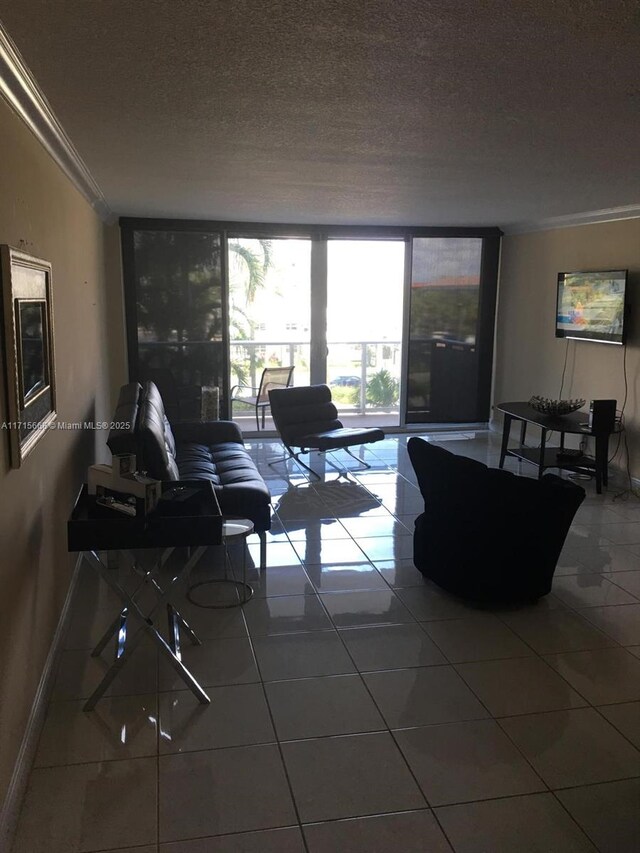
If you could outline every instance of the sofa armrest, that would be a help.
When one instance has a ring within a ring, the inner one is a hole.
[[[173,423],[172,428],[177,445],[189,442],[207,445],[212,445],[227,442],[235,442],[243,445],[242,434],[238,426],[232,421],[185,422]]]

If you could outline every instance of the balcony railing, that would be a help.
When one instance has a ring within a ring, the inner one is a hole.
[[[399,401],[401,342],[385,340],[353,341],[332,341],[328,343],[327,368],[327,380],[332,389],[333,399],[339,410],[346,414],[363,414],[377,412],[395,413],[399,412]],[[294,385],[301,386],[310,383],[310,341],[271,341],[244,340],[230,342],[231,383],[257,387],[264,366],[282,366],[291,364],[295,366]]]
[[[361,341],[333,341],[328,344],[327,378],[332,390],[334,402],[342,415],[399,414],[399,402],[401,346],[400,341],[380,340]],[[138,344],[140,364],[171,376],[176,395],[180,388],[207,385],[222,386],[223,345],[221,341],[158,342],[142,341]],[[258,386],[264,366],[295,365],[294,385],[301,386],[310,384],[310,341],[234,340],[230,345],[231,385]],[[243,417],[245,407],[234,405],[233,417]],[[168,387],[163,392],[168,401],[172,395]],[[253,413],[246,409],[248,418]]]

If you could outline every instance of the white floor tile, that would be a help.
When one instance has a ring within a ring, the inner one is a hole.
[[[640,848],[640,779],[636,779],[575,788],[557,792],[558,798],[585,832],[596,844],[600,853],[636,853]]]
[[[304,831],[309,853],[385,853],[397,850],[406,853],[451,853],[451,848],[431,812],[426,810],[422,810],[304,825]]]
[[[497,717],[542,711],[577,707],[587,704],[548,664],[537,658],[514,659],[457,664],[456,668],[465,681],[484,704],[492,715]]]
[[[13,849],[14,853],[76,853],[155,843],[157,829],[156,758],[140,758],[136,759],[37,769],[32,771],[20,818]]]
[[[363,561],[363,552],[352,539],[337,539],[314,542],[293,542],[294,546],[299,557],[306,566],[325,564],[354,563]]]
[[[546,657],[547,662],[586,699],[593,704],[602,704],[635,700],[640,700],[640,661],[623,648],[612,648],[552,655]]]
[[[620,779],[640,775],[640,753],[593,708],[582,708],[572,710],[520,716],[500,720],[500,724],[548,785],[553,789]]]
[[[413,537],[403,535],[401,536],[392,536],[382,537],[376,536],[358,539],[357,543],[369,560],[375,562],[402,559],[410,559],[413,555]]]
[[[360,677],[355,675],[345,675],[276,682],[266,685],[267,696],[278,736],[281,741],[335,735],[384,730],[386,725]]]
[[[194,646],[187,642],[182,645],[182,656],[183,662],[203,688],[218,686],[256,682],[259,678],[249,640],[241,638],[223,638],[203,641],[202,645]],[[161,691],[180,690],[188,690],[187,686],[167,660],[161,659],[159,671],[159,683]]]
[[[390,734],[386,733],[367,734],[289,742],[281,746],[301,820],[307,822],[422,808],[427,805]]]
[[[254,639],[254,647],[262,679],[267,682],[277,680],[341,674],[355,672],[355,668],[340,639],[335,631],[283,635]]]
[[[401,560],[396,560],[376,562],[375,565],[389,585],[394,588],[421,586],[425,585],[425,577],[416,569],[412,559],[403,559]]]
[[[360,672],[436,665],[446,663],[446,658],[418,624],[412,622],[407,624],[390,625],[356,628],[341,629],[339,633]]]
[[[640,750],[640,702],[632,702],[602,706],[598,708],[601,714],[611,723],[632,743]]]
[[[544,613],[519,612],[503,615],[503,620],[515,633],[540,654],[599,648],[613,645],[611,638],[597,629],[581,616],[569,610],[557,610]]]
[[[555,577],[553,585],[553,591],[556,596],[570,607],[577,608],[635,603],[634,596],[625,591],[622,584],[612,583],[618,575],[633,574],[635,573],[621,573],[605,575],[588,573],[582,573],[574,575]]]
[[[294,632],[327,630],[333,627],[318,597],[314,594],[308,595],[285,596],[250,600],[243,608],[249,632],[252,637],[259,637]]]
[[[427,580],[421,587],[403,588],[395,590],[398,596],[417,620],[422,621],[462,618],[478,612],[478,608],[451,595]]]
[[[42,767],[142,757],[156,754],[157,736],[157,694],[114,697],[105,697],[98,702],[94,710],[89,712],[83,710],[84,700],[57,701],[49,704],[33,767]]]
[[[267,830],[236,834],[163,844],[159,846],[160,853],[306,853],[300,829],[296,826],[291,828]]]
[[[552,794],[535,794],[526,796],[448,806],[436,810],[436,815],[457,853],[542,853],[596,853],[596,849],[569,816]]]
[[[264,571],[254,573],[249,579],[254,591],[254,597],[263,598],[279,596],[313,595],[315,590],[307,574],[299,564],[298,566],[273,566]],[[235,575],[238,580],[242,580],[242,573],[237,569]]]
[[[414,622],[413,617],[394,592],[387,588],[383,590],[373,590],[327,593],[320,596],[323,603],[336,627],[346,627],[363,626],[379,624],[392,624]]]
[[[619,587],[631,594],[636,598],[640,599],[640,570],[635,571],[619,572],[613,572],[608,575],[609,579]],[[608,603],[617,603],[615,602],[603,602],[603,604]]]
[[[608,524],[602,528],[602,534],[608,539],[615,544],[622,545],[633,545],[640,544],[640,521],[628,521],[610,524]]]
[[[161,842],[287,826],[297,822],[278,748],[274,745],[260,745],[162,756],[159,761],[159,829]]]
[[[496,617],[490,614],[481,614],[462,619],[443,620],[423,623],[426,632],[444,653],[449,661],[453,663],[471,661],[530,656],[534,654],[533,650],[525,643],[508,627]]]
[[[601,630],[623,645],[635,645],[640,644],[640,603],[636,604],[622,605],[611,607],[594,607],[582,611],[583,615]]]
[[[308,567],[308,573],[318,592],[369,590],[378,589],[388,591],[388,586],[381,574],[368,562],[363,563],[314,566]]]
[[[113,662],[112,648],[108,648],[100,657],[90,657],[88,650],[68,650],[61,653],[52,693],[52,700],[88,698],[100,684]],[[142,644],[136,649],[117,675],[104,695],[130,695],[155,693],[157,689],[157,651],[144,639]]]
[[[477,720],[409,729],[393,732],[395,737],[429,804],[434,807],[454,803],[536,792],[547,788],[494,720]]]
[[[391,728],[399,728],[483,718],[490,716],[481,703],[452,668],[448,666],[431,667],[367,673],[363,677],[386,721]]]
[[[159,700],[159,753],[163,754],[274,742],[275,735],[261,684],[242,684],[229,686],[206,688],[211,701],[209,705],[203,705],[197,702],[190,692],[184,691],[161,693]]]

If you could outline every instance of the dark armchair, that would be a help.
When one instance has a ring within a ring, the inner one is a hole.
[[[359,462],[363,468],[371,467],[353,455],[348,448],[353,446],[371,443],[384,439],[384,432],[378,428],[345,428],[337,416],[338,412],[332,401],[330,388],[326,385],[314,385],[303,387],[270,390],[269,394],[273,419],[282,441],[289,454],[288,458],[292,458],[319,480],[320,476],[299,459],[299,455],[314,450],[324,452],[342,449]],[[331,466],[339,470],[336,466],[329,462]],[[300,448],[296,453],[293,448]]]
[[[408,443],[408,451],[425,503],[425,512],[416,519],[414,537],[414,563],[420,572],[445,589],[462,597],[483,603],[519,602],[537,599],[550,591],[556,564],[574,516],[585,496],[584,489],[553,474],[547,474],[539,480],[488,467],[479,461],[456,455],[414,436]]]

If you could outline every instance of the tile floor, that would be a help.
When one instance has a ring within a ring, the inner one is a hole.
[[[412,522],[422,508],[403,438],[390,438],[364,451],[373,469],[341,479],[328,467],[320,484],[310,484],[293,465],[287,482],[283,465],[267,466],[280,450],[277,442],[248,442],[271,487],[275,512],[266,573],[249,570],[256,595],[242,609],[202,610],[178,597],[186,617],[203,639],[202,647],[183,646],[185,661],[210,694],[212,705],[202,708],[150,645],[140,649],[93,713],[81,709],[107,662],[88,655],[113,613],[115,602],[86,565],[80,578],[70,624],[15,841],[14,853],[66,853],[115,850],[142,853],[446,853],[574,853],[638,853],[640,838],[640,502],[612,500],[616,490],[598,497],[591,482],[559,563],[552,594],[531,607],[478,611],[425,581],[412,565]],[[449,449],[496,465],[499,438],[493,434],[441,436]],[[209,553],[195,574],[219,572],[220,558]]]

